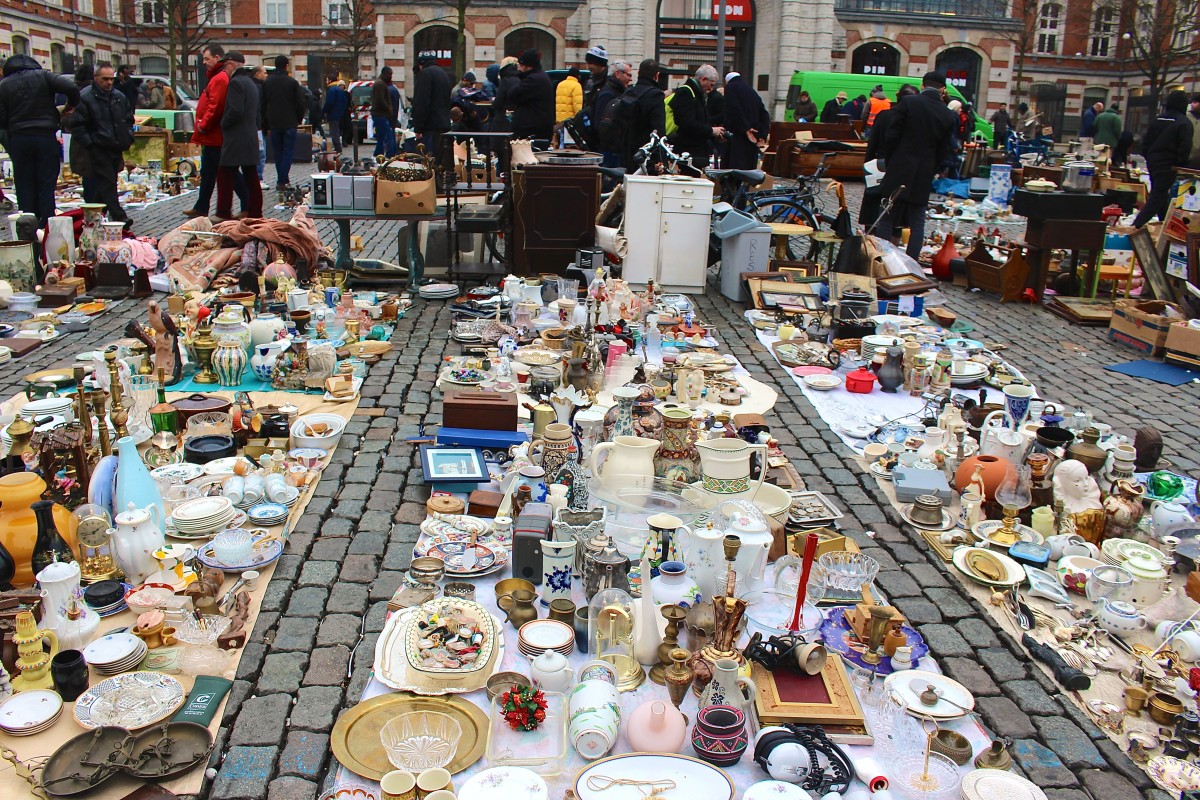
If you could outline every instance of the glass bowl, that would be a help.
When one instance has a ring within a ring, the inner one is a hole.
[[[223,564],[231,567],[245,564],[250,557],[253,549],[253,541],[250,533],[243,529],[230,529],[222,531],[216,535],[212,541],[213,552],[217,559]]]
[[[817,562],[825,569],[825,582],[827,587],[842,592],[858,594],[863,584],[870,584],[880,569],[877,560],[863,554],[844,551],[836,551],[821,555]]]
[[[452,761],[455,755],[462,732],[459,723],[448,715],[437,712],[414,712],[395,717],[384,725],[380,732],[381,741],[390,762],[397,768],[417,772],[429,769],[444,767]]]

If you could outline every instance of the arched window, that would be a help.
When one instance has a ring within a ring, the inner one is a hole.
[[[1042,6],[1039,14],[1037,43],[1036,47],[1037,53],[1050,54],[1057,54],[1059,50],[1063,7],[1057,3],[1047,3]]]
[[[96,60],[94,51],[90,49],[84,49],[82,52],[82,63],[86,65],[90,65],[94,64]]]
[[[167,57],[157,56],[142,56],[139,60],[139,72],[146,75],[156,75],[165,76],[169,74],[169,63]]]
[[[1107,57],[1116,53],[1113,45],[1113,40],[1116,24],[1116,13],[1114,9],[1109,7],[1101,7],[1096,9],[1093,21],[1089,52],[1092,57]]]
[[[946,74],[948,84],[956,87],[968,102],[975,103],[978,95],[980,77],[983,71],[982,57],[973,50],[965,47],[951,47],[938,54],[935,64],[936,69]]]
[[[58,73],[67,72],[66,55],[65,47],[61,44],[51,43],[51,71]]]
[[[856,74],[881,75],[900,75],[900,52],[894,47],[885,43],[873,42],[861,45],[854,50],[852,58],[852,72]]]
[[[552,34],[537,28],[524,27],[515,29],[506,34],[504,41],[504,55],[519,56],[527,50],[532,49],[540,53],[542,67],[547,70],[554,68],[556,64],[556,41]]]
[[[14,35],[12,38],[12,47],[14,55],[22,54],[23,55],[29,55],[30,51],[29,40],[22,36]]]
[[[415,56],[428,51],[436,53],[437,65],[445,69],[453,68],[454,58],[457,42],[457,30],[453,27],[445,25],[434,25],[421,29],[415,33],[413,39]]]

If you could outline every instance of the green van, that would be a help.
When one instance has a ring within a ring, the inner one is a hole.
[[[785,122],[796,122],[794,111],[800,92],[806,90],[817,107],[819,113],[827,101],[836,97],[837,93],[844,91],[850,100],[859,95],[868,95],[875,86],[881,85],[894,103],[897,91],[905,84],[913,84],[919,88],[920,78],[897,76],[809,71],[805,72],[795,71],[791,79],[785,106]],[[992,126],[985,121],[977,110],[975,130],[984,136],[990,146],[993,136]],[[948,85],[946,90],[950,96],[966,103],[965,99],[956,86]]]

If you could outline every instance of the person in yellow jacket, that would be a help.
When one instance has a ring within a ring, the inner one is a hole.
[[[572,118],[582,109],[583,101],[583,90],[580,81],[580,70],[576,67],[571,67],[567,77],[560,82],[556,88],[555,109],[556,130],[559,132],[560,146],[566,144],[567,136],[561,123]]]

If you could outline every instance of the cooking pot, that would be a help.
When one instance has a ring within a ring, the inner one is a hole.
[[[861,367],[846,375],[845,384],[847,391],[858,393],[870,393],[874,389],[876,378],[875,374],[865,367]]]
[[[210,412],[228,412],[232,405],[232,401],[221,397],[195,393],[185,397],[176,399],[171,402],[178,414],[180,426],[185,426],[189,418],[196,414]]]
[[[1086,193],[1091,191],[1095,174],[1095,166],[1093,162],[1087,161],[1074,161],[1063,164],[1062,171],[1061,187],[1065,192]]]

